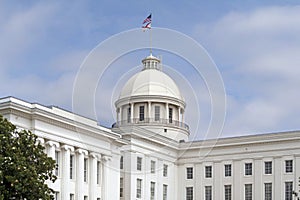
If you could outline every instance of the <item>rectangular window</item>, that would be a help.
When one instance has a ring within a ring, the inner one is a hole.
[[[167,200],[168,187],[169,186],[164,184],[163,187],[163,200]]]
[[[74,177],[74,155],[70,155],[70,179],[73,179]]]
[[[245,200],[252,200],[252,184],[245,184]]]
[[[272,174],[272,162],[271,161],[267,161],[266,163],[265,161],[265,174]]]
[[[225,166],[225,177],[231,177],[232,169],[230,168],[232,168],[231,164],[227,164],[223,165]]]
[[[144,121],[144,106],[140,106],[139,109],[139,121]]]
[[[212,178],[212,166],[205,166],[205,178]]]
[[[252,175],[252,163],[245,163],[245,175]]]
[[[293,160],[286,160],[285,163],[285,172],[288,173],[292,173],[293,171]]]
[[[232,192],[231,185],[226,185],[224,186],[225,196],[225,200],[231,200],[232,198]]]
[[[160,106],[155,106],[155,121],[159,121],[160,119]]]
[[[122,155],[120,158],[120,169],[123,169],[124,165],[123,167],[124,163],[122,162],[124,162],[123,159],[124,159]]]
[[[264,187],[265,191],[265,200],[272,200],[272,183],[265,183],[264,185],[265,189]]]
[[[193,200],[193,187],[186,187],[186,200]]]
[[[124,189],[122,188],[124,187],[123,184],[124,186],[123,179],[124,178],[120,178],[120,197],[123,197],[123,193]]]
[[[166,177],[168,176],[168,165],[164,164],[163,167],[163,176]]]
[[[131,123],[131,108],[130,106],[127,110],[127,123]]]
[[[97,170],[96,168],[97,172],[97,178],[96,176],[97,180],[97,184],[100,184],[101,179],[100,181],[101,177],[101,162],[99,161],[97,161]]]
[[[70,200],[74,200],[74,194],[70,194]]]
[[[169,108],[169,123],[172,123],[173,119],[173,109],[171,108]]]
[[[55,163],[56,161],[55,174],[57,176],[59,176],[59,172],[60,160],[60,152],[59,151],[55,151]]]
[[[141,171],[142,169],[142,158],[141,157],[137,157],[137,170]]]
[[[84,182],[87,182],[88,176],[87,178],[88,174],[88,160],[86,157],[84,160]]]
[[[155,173],[156,163],[156,162],[151,160],[151,173]]]
[[[292,194],[293,196],[293,182],[285,182],[285,200],[291,200],[293,199]]]
[[[136,198],[141,198],[141,193],[142,183],[142,179],[137,179],[137,183],[136,194]]]
[[[205,200],[212,200],[212,186],[205,186]]]
[[[150,191],[150,199],[153,200],[155,199],[155,182],[151,182]]]
[[[186,173],[187,177],[186,175],[187,179],[193,179],[193,168],[191,167],[187,167],[186,169]]]

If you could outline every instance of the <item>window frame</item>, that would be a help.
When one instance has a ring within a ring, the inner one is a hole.
[[[273,169],[271,168],[273,168],[272,164],[273,166],[272,161],[265,161],[264,164],[264,170],[265,168],[264,173],[266,175],[271,175],[273,173]]]
[[[186,167],[186,179],[190,180],[193,179],[193,167]]]
[[[212,165],[209,165],[205,166],[205,178],[212,178],[212,172],[213,168],[212,170]]]
[[[253,174],[253,164],[251,162],[247,162],[246,164],[245,162],[244,171],[245,176],[252,176]]]
[[[212,186],[205,186],[205,198],[203,199],[208,200],[212,200]]]
[[[146,106],[142,105],[140,106],[139,107],[139,121],[144,121],[145,119],[145,107]]]
[[[293,160],[291,159],[289,160],[285,160],[285,173],[293,173]]]
[[[232,164],[225,164],[224,167],[224,176],[227,177],[231,177],[232,175]]]
[[[191,186],[187,187],[186,188],[186,200],[193,200],[193,187]]]
[[[137,160],[137,164],[136,162],[137,166],[136,167],[137,171],[142,171],[142,157],[139,157],[138,155]]]
[[[160,106],[156,105],[154,107],[154,121],[159,121],[160,119]]]
[[[252,200],[253,198],[253,188],[252,184],[245,184],[244,189],[244,194],[245,200]]]
[[[232,185],[224,185],[224,199],[227,200],[231,200],[232,198]]]
[[[272,183],[267,182],[269,183],[264,183],[264,200],[272,200],[272,195],[273,197],[272,192],[273,192],[272,189]]]

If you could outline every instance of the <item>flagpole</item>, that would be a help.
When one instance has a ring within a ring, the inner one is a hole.
[[[150,55],[152,55],[152,26],[149,32],[151,33],[149,33],[150,35]]]

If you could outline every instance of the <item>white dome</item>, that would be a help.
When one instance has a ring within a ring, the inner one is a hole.
[[[136,96],[158,96],[169,97],[174,98],[178,100],[184,101],[184,100],[175,82],[167,75],[161,71],[156,69],[146,69],[136,74],[127,81],[121,92],[119,99],[128,98]]]

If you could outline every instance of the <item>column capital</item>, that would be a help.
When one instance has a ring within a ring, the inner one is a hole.
[[[98,160],[101,160],[102,157],[101,154],[95,152],[91,152],[89,155],[90,157],[95,158]]]
[[[83,149],[79,149],[81,148],[77,149],[76,148],[76,153],[83,154],[85,154],[86,157],[88,155],[88,151]]]
[[[51,141],[47,141],[45,144],[51,147],[55,146],[53,147],[58,148],[60,147],[60,144],[57,142]]]
[[[103,155],[102,158],[102,160],[106,162],[107,161],[111,161],[111,156]]]
[[[36,143],[41,145],[44,146],[45,144],[45,140],[42,138],[38,137],[36,140]]]
[[[74,147],[73,146],[65,145],[67,144],[63,145],[62,144],[61,148],[66,151],[69,151],[74,152]]]

